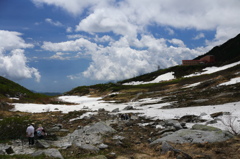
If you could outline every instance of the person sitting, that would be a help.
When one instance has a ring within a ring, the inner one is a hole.
[[[36,130],[36,135],[38,139],[43,139],[45,135],[46,134],[44,129],[41,124],[39,124],[37,129]]]

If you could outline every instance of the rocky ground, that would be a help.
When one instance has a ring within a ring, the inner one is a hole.
[[[84,112],[73,112],[69,114],[61,114],[58,112],[48,114],[44,113],[35,114],[31,117],[37,120],[42,120],[49,135],[33,147],[28,147],[26,140],[14,141],[6,147],[13,150],[14,154],[27,154],[35,156],[44,153],[51,156],[45,158],[53,158],[52,156],[63,158],[87,158],[92,159],[96,158],[123,159],[153,159],[176,159],[174,158],[183,159],[187,158],[200,159],[238,159],[240,150],[240,136],[233,136],[225,139],[227,141],[222,141],[218,139],[220,141],[208,142],[212,138],[207,139],[203,142],[195,143],[191,141],[185,143],[177,142],[157,142],[157,144],[153,144],[156,140],[164,137],[169,132],[173,134],[181,130],[187,130],[183,128],[185,127],[177,128],[179,125],[178,121],[159,121],[161,120],[153,121],[133,114],[130,119],[124,120],[117,115],[111,115],[103,110],[100,110],[97,115],[80,119],[70,122],[69,120],[82,114]],[[217,134],[221,134],[221,131],[216,130]],[[161,125],[161,128],[156,128],[157,125]],[[207,132],[212,132],[212,130],[204,130]],[[223,136],[228,136],[227,134]]]

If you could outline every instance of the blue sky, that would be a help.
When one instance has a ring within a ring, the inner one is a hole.
[[[182,59],[191,59],[205,53],[215,46],[221,44],[240,33],[240,0],[197,0],[135,0],[87,0],[89,1],[78,0],[0,0],[0,75],[16,82],[31,90],[42,92],[66,92],[78,86],[117,81],[154,71],[159,67],[164,68],[180,64]]]

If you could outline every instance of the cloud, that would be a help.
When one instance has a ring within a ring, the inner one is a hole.
[[[0,75],[7,78],[14,80],[18,80],[22,79],[35,77],[36,81],[39,82],[41,77],[41,76],[37,69],[27,66],[27,59],[24,54],[24,50],[22,49],[34,47],[32,46],[34,45],[25,43],[25,41],[20,37],[22,34],[18,32],[7,31],[5,30],[0,30],[0,42],[1,40],[0,47]]]
[[[58,27],[62,27],[63,25],[61,22],[57,21],[53,21],[52,19],[48,18],[46,18],[45,21],[50,24]]]
[[[71,33],[73,31],[72,27],[67,27],[66,31],[67,33]]]
[[[70,13],[74,15],[76,15],[81,14],[84,10],[85,8],[97,5],[98,6],[104,5],[112,2],[112,0],[105,0],[101,1],[97,0],[89,0],[85,1],[81,0],[67,0],[69,1],[63,0],[32,0],[34,4],[38,7],[40,7],[44,4],[56,6],[56,7],[61,8]]]
[[[206,36],[202,33],[200,33],[194,37],[193,40],[197,40],[205,37]]]
[[[82,74],[84,77],[95,80],[117,80],[129,78],[142,74],[157,70],[159,66],[163,68],[175,65],[180,64],[182,59],[192,58],[197,56],[201,54],[202,52],[192,49],[187,48],[181,40],[177,39],[166,40],[162,38],[158,39],[152,36],[148,35],[142,35],[140,39],[137,38],[133,39],[129,39],[127,35],[122,37],[117,41],[111,41],[107,46],[103,46],[99,44],[91,42],[85,39],[81,38],[74,41],[70,41],[57,43],[45,43],[43,48],[54,51],[73,51],[77,52],[90,55],[92,60],[89,66]],[[78,74],[76,75],[71,75],[67,78],[75,79],[81,75]],[[167,43],[169,41],[176,46],[168,46]]]
[[[75,27],[75,31],[80,33],[84,32],[96,37],[87,37],[70,35],[67,37],[77,39],[69,41],[57,43],[48,42],[44,42],[42,48],[46,50],[57,52],[68,52],[72,51],[91,55],[93,61],[83,73],[85,77],[101,80],[112,80],[123,79],[131,77],[156,70],[159,65],[164,68],[180,64],[182,59],[190,59],[195,57],[237,35],[240,31],[240,21],[238,21],[240,13],[240,0],[234,0],[229,1],[223,0],[203,0],[199,1],[185,0],[180,1],[178,0],[140,0],[136,1],[130,0],[123,0],[119,1],[115,0],[91,0],[87,1],[71,0],[67,1],[61,0],[33,0],[34,3],[52,5],[62,9],[75,16],[79,16],[83,17]],[[214,39],[210,40],[206,40],[205,46],[193,49],[187,48],[183,40],[177,38],[169,39],[157,38],[152,35],[151,26],[161,28],[158,33],[159,37],[166,32],[170,35],[177,35],[177,30],[193,30],[199,33],[194,39],[204,38],[203,31],[216,31]]]
[[[81,38],[80,39],[69,41],[57,43],[48,42],[44,42],[42,46],[43,49],[50,51],[56,52],[61,51],[65,52],[66,51],[68,52],[73,51],[78,52],[76,51],[88,52],[92,52],[96,51],[97,45],[85,39]]]
[[[28,67],[26,63],[27,63],[27,60],[22,49],[15,49],[10,52],[10,55],[6,56],[4,54],[0,53],[0,74],[1,76],[15,80],[19,80],[27,78],[32,78],[34,75],[36,80],[39,83],[41,76],[37,69],[35,68]]]
[[[175,34],[174,30],[168,27],[169,28],[165,28],[165,29],[168,33],[170,35],[174,35]]]
[[[69,13],[74,15],[78,15],[82,14],[84,10],[88,10],[86,18],[80,21],[76,28],[77,31],[83,31],[91,33],[108,32],[113,32],[116,34],[132,36],[136,36],[137,33],[146,31],[148,25],[156,25],[163,26],[168,28],[183,29],[210,30],[217,30],[214,42],[219,40],[217,35],[226,32],[227,28],[233,27],[232,28],[229,35],[225,37],[230,39],[232,34],[236,35],[240,32],[239,25],[240,25],[240,21],[235,19],[239,19],[240,11],[239,9],[240,5],[240,0],[231,0],[231,2],[224,0],[203,0],[199,1],[183,0],[182,1],[176,0],[140,0],[136,1],[128,0],[117,1],[111,0],[105,0],[101,1],[95,0],[82,1],[76,0],[71,0],[67,1],[61,0],[32,0],[36,4],[43,4],[52,5],[63,9]],[[171,35],[174,32],[170,31]]]
[[[31,44],[24,43],[26,42],[20,37],[22,34],[18,32],[9,31],[5,30],[0,30],[0,48],[4,49],[5,50],[11,50],[19,48],[30,48],[34,46]]]
[[[50,59],[63,60],[68,60],[71,58],[69,57],[65,57],[63,56],[68,55],[71,53],[67,53],[57,52],[57,53],[50,57]]]

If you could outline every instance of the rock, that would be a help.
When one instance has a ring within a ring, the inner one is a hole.
[[[186,115],[182,117],[179,119],[179,122],[183,122],[188,123],[188,122],[193,123],[199,122],[200,121],[200,117],[195,115]]]
[[[203,125],[199,124],[196,124],[192,126],[192,129],[195,130],[209,131],[218,131],[222,132],[222,130],[221,129],[210,126]]]
[[[175,149],[165,141],[162,142],[161,153],[163,154],[167,153],[168,151],[172,151]]]
[[[208,114],[204,112],[199,115],[201,116],[206,116]]]
[[[120,111],[119,108],[115,108],[117,109],[112,110],[112,112],[116,112],[115,113]]]
[[[194,130],[186,129],[182,129],[180,130],[175,132],[167,136],[157,139],[150,143],[150,145],[155,145],[153,144],[161,143],[164,141],[175,143],[194,143],[215,142],[219,142],[227,140],[230,138],[225,132],[221,131],[212,131]]]
[[[224,115],[223,114],[223,112],[218,112],[210,114],[211,117],[214,118],[220,116]]]
[[[61,124],[56,124],[55,126],[59,127],[61,130],[63,127],[63,125]]]
[[[99,107],[98,112],[105,112],[105,109],[104,108],[100,108]]]
[[[165,126],[172,126],[177,130],[178,130],[183,128],[179,122],[180,121],[174,120],[165,120]]]
[[[86,144],[82,144],[84,145],[79,145],[79,148],[89,151],[96,153],[97,153],[100,149],[92,145]]]
[[[35,156],[33,157],[38,156],[39,156],[43,154],[45,154],[47,156],[57,158],[64,159],[60,152],[56,149],[49,149],[45,150],[38,150],[33,153],[32,152],[32,156]]]
[[[10,154],[14,153],[14,152],[11,146],[6,144],[0,144],[0,154]]]
[[[165,154],[170,151],[173,151],[177,159],[192,159],[192,157],[185,153],[180,150],[176,149],[169,144],[165,141],[163,141],[162,144],[161,150],[162,154]]]
[[[206,125],[211,124],[216,124],[218,120],[216,119],[209,121],[206,122]]]
[[[122,110],[133,110],[133,106],[127,106]]]
[[[47,130],[50,132],[55,132],[60,130],[60,127],[56,126],[53,127]]]
[[[46,140],[37,140],[36,143],[36,147],[39,148],[49,148],[50,146],[47,142]]]
[[[120,140],[120,141],[126,138],[122,136],[115,135],[113,138],[113,140]]]
[[[176,131],[176,127],[175,129],[172,125],[170,128],[170,126],[158,132],[157,135],[161,135],[167,132],[172,132]]]
[[[112,133],[116,131],[111,127],[106,124],[107,123],[101,122],[99,122],[97,123],[85,126],[80,129],[76,129],[73,133],[71,133],[64,137],[61,138],[60,137],[58,141],[54,141],[53,144],[54,145],[58,147],[64,147],[64,145],[71,145],[73,144],[78,147],[86,144],[91,145],[95,145],[100,144],[104,141],[102,141],[102,136],[108,133]]]
[[[107,149],[108,147],[108,145],[102,143],[103,144],[101,144],[97,147],[100,149]]]
[[[122,120],[129,120],[130,118],[128,114],[120,114],[121,121]]]
[[[231,113],[229,112],[218,112],[210,114],[211,117],[214,118],[225,115],[231,115]]]
[[[0,150],[0,155],[5,155],[5,151],[4,150]]]
[[[54,132],[58,131],[63,128],[63,125],[61,124],[55,124],[57,125],[53,125],[55,126],[47,130],[50,132]]]

